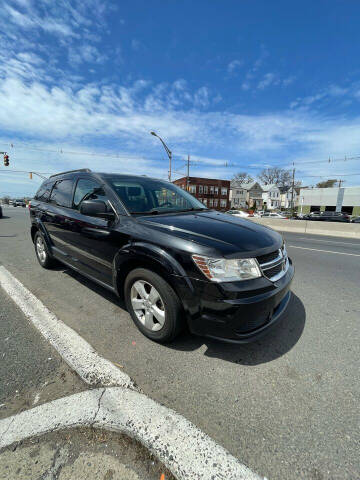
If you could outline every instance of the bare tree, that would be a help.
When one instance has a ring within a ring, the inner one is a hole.
[[[288,170],[276,167],[267,168],[262,170],[258,177],[261,182],[266,185],[273,184],[280,186],[290,186],[292,183],[292,174],[290,170]]]
[[[232,180],[239,184],[242,183],[250,183],[254,181],[254,179],[248,173],[244,172],[238,172],[235,174],[234,175]]]
[[[335,186],[335,184],[339,181],[336,179],[328,179],[328,180],[317,183],[316,186],[318,188],[331,188]]]

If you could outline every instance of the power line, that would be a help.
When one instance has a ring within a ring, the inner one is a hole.
[[[8,172],[15,173],[36,173],[46,175],[50,175],[55,173],[57,172],[42,172],[28,171],[9,169],[5,169],[7,170],[0,170],[0,173],[10,173]]]
[[[123,158],[125,159],[138,158],[138,156],[133,154],[109,153],[101,152],[83,152],[67,150],[63,150],[61,147],[58,149],[50,149],[39,147],[35,145],[22,142],[17,144],[11,143],[3,143],[13,149],[17,148],[51,153],[66,154],[78,156],[100,156],[110,158]],[[344,155],[344,157],[332,158],[330,157],[325,160],[294,161],[288,162],[297,166],[312,164],[326,163],[328,164],[338,162],[346,162],[360,159],[360,155],[356,154],[357,155],[350,156]],[[224,167],[231,168],[235,167],[242,168],[253,169],[268,168],[265,166],[252,166],[236,164],[226,160],[216,165],[211,165],[215,167]],[[285,168],[286,163],[270,163],[269,161],[268,165]],[[206,164],[206,161],[198,163],[202,163]]]

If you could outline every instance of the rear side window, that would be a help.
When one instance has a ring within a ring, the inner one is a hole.
[[[73,180],[69,179],[63,179],[65,180],[60,180],[56,182],[51,193],[50,202],[55,204],[58,206],[71,207],[72,203]]]
[[[41,185],[34,198],[39,201],[41,201],[45,202],[49,201],[51,191],[54,184],[54,182],[52,181],[50,182],[45,182]]]

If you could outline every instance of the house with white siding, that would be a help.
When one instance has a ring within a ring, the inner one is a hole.
[[[263,207],[266,210],[273,210],[280,209],[281,205],[281,201],[280,190],[278,186],[274,184],[271,184],[267,185],[262,185],[261,187],[263,191],[262,193]]]

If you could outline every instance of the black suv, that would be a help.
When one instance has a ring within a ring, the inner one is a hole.
[[[43,183],[30,205],[31,235],[38,260],[43,267],[48,268],[58,260],[122,297],[135,324],[149,338],[161,342],[171,341],[187,323],[192,333],[239,342],[246,342],[258,337],[278,320],[286,308],[290,298],[290,284],[294,273],[292,262],[288,258],[282,236],[271,229],[243,219],[210,210],[187,192],[171,183],[147,177],[92,172],[86,169],[54,175]]]

